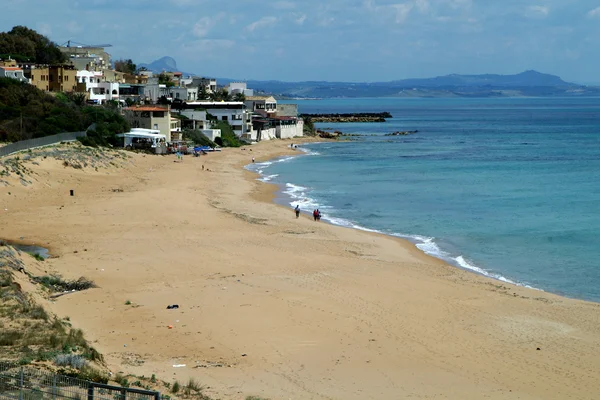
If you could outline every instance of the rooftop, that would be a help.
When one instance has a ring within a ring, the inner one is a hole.
[[[6,67],[0,66],[0,68],[1,68],[8,71],[22,71],[22,69],[18,67]]]
[[[141,106],[137,107],[129,107],[124,109],[127,110],[132,111],[151,112],[160,112],[169,111],[167,108],[155,106]]]
[[[246,100],[264,100],[275,99],[271,96],[248,96],[247,95]]]

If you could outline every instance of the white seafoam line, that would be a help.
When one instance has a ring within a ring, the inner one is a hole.
[[[409,241],[426,254],[442,260],[457,267],[506,283],[538,290],[542,290],[520,282],[515,281],[496,273],[488,271],[474,264],[462,255],[454,256],[440,248],[433,237],[427,237],[419,235],[411,235],[396,233],[389,233],[374,229],[364,227],[350,220],[325,214],[321,219],[334,225],[401,238]],[[288,204],[292,207],[298,206],[304,211],[308,210],[312,215],[312,210],[316,209],[325,210],[333,210],[333,208],[325,204],[321,204],[315,199],[309,196],[310,188],[305,187],[291,183],[285,183],[281,191],[289,198]],[[247,169],[257,172],[260,176],[259,180],[263,182],[269,182],[280,176],[277,174],[265,175],[265,170],[275,163],[286,162],[291,160],[298,156],[288,156],[261,163],[246,165]],[[305,155],[316,156],[321,154],[318,152],[302,147],[297,148]]]

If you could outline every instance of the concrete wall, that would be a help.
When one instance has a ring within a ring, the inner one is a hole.
[[[20,151],[53,144],[65,141],[73,141],[80,137],[87,136],[87,132],[81,132],[63,133],[44,137],[21,141],[9,144],[0,148],[0,157],[5,156]]]
[[[277,138],[277,130],[274,126],[273,128],[265,129],[262,130],[260,140],[263,141],[268,140],[272,140]],[[258,137],[258,132],[256,132],[253,139],[258,140],[257,135]]]
[[[298,116],[298,105],[296,104],[278,104],[277,107],[277,116],[281,116],[296,117]]]
[[[212,141],[214,141],[216,137],[221,137],[221,130],[219,129],[205,129],[200,131]]]

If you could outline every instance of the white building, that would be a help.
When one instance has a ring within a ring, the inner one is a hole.
[[[17,67],[12,67],[0,66],[0,78],[8,78],[18,80],[22,82],[29,82],[29,80],[24,76],[24,72],[21,68]]]
[[[247,97],[250,96],[254,96],[254,91],[253,89],[249,89],[247,88],[247,84],[244,82],[230,82],[226,87],[227,92],[232,95],[238,94],[242,94]]]
[[[246,107],[252,112],[260,114],[264,116],[269,116],[276,115],[277,111],[277,103],[274,97],[270,96],[248,96],[245,101]]]
[[[240,137],[246,137],[252,130],[252,122],[251,113],[246,110],[246,105],[242,102],[213,102],[200,101],[196,102],[188,102],[185,106],[187,110],[192,109],[205,111],[207,114],[206,118],[209,119],[208,113],[217,119],[217,120],[226,122],[231,125],[236,135]],[[181,115],[184,115],[185,110],[183,110]]]
[[[82,70],[77,72],[77,80],[78,84],[85,84],[85,90],[88,94],[89,101],[98,104],[102,104],[111,100],[119,101],[119,92],[120,84],[116,82],[103,82],[103,73],[99,71],[92,71]]]
[[[168,88],[164,85],[161,85],[161,90],[164,94],[167,99],[172,100],[190,101],[194,101],[198,100],[198,87],[172,87]]]
[[[216,79],[209,78],[195,77],[180,78],[180,84],[182,87],[199,89],[203,86],[207,93],[212,93],[216,92],[217,88],[217,83]]]

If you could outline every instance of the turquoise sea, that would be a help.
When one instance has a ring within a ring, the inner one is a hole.
[[[353,137],[354,141],[305,145],[297,156],[249,166],[262,174],[262,180],[280,184],[281,191],[277,201],[291,207],[297,204],[307,213],[319,207],[325,220],[335,224],[408,238],[424,251],[460,267],[501,280],[578,298],[600,302],[600,98],[418,99],[338,99],[297,101],[300,113],[367,112],[389,111],[394,117],[384,123],[340,124],[316,124],[320,129],[329,128],[366,136]],[[419,130],[416,135],[388,137],[384,135],[399,130]]]

